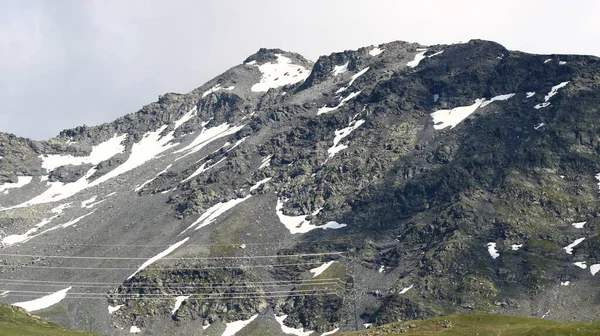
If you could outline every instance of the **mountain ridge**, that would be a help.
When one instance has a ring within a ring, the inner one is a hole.
[[[40,293],[49,278],[61,289],[75,285],[58,304],[65,311],[49,317],[65,326],[78,327],[86,314],[105,317],[90,322],[102,334],[127,334],[133,326],[148,334],[193,334],[208,326],[205,332],[218,334],[246,320],[248,330],[269,324],[280,335],[286,330],[348,331],[362,328],[363,323],[388,323],[393,321],[475,311],[531,316],[537,314],[564,321],[597,320],[596,305],[583,290],[595,282],[598,238],[596,228],[600,139],[595,135],[600,63],[598,57],[533,55],[509,50],[494,42],[474,40],[464,44],[427,46],[414,43],[395,42],[322,56],[313,64],[300,55],[265,48],[188,94],[167,93],[140,110],[103,125],[63,130],[56,138],[38,142],[0,133],[0,232],[4,249],[4,286],[9,303]],[[581,309],[575,316],[569,308]]]

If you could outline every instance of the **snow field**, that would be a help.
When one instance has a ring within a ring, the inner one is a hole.
[[[32,181],[33,177],[31,176],[18,176],[18,181],[15,183],[8,182],[0,185],[0,192],[5,194],[9,194],[9,189],[20,188],[28,184]]]
[[[66,297],[67,293],[72,287],[69,287],[62,290],[56,292],[52,294],[44,296],[40,298],[34,300],[23,302],[18,302],[11,305],[13,305],[24,309],[29,312],[31,312],[44,309],[56,304],[63,300]]]
[[[251,91],[256,92],[266,92],[271,88],[275,88],[290,84],[293,84],[304,80],[309,76],[310,71],[301,66],[292,63],[291,59],[279,54],[276,54],[277,59],[275,63],[266,63],[258,66],[259,70],[262,74],[260,82],[255,84],[251,87]]]
[[[479,98],[471,105],[458,107],[448,110],[439,110],[430,114],[433,119],[434,125],[434,129],[439,130],[448,127],[453,128],[473,113],[480,107],[483,107],[495,101],[505,101],[513,97],[516,94],[512,93],[503,95],[496,96],[487,101],[485,98]]]
[[[125,151],[125,147],[120,143],[127,138],[125,134],[118,136],[116,133],[112,138],[93,147],[91,153],[87,156],[78,156],[54,154],[46,155],[41,155],[39,156],[42,161],[42,167],[48,171],[50,171],[61,166],[68,165],[95,164],[95,165]]]

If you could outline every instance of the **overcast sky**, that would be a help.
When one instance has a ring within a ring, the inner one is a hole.
[[[96,125],[136,111],[165,92],[188,92],[243,60],[261,47],[279,48],[300,53],[313,61],[323,54],[398,40],[428,44],[465,42],[473,38],[494,40],[508,48],[535,53],[567,53],[600,55],[600,0],[560,1],[556,0],[522,1],[441,0],[437,1],[363,0],[221,0],[215,1],[189,0],[47,0],[0,0],[0,130],[40,140],[56,136],[60,130],[85,124]]]

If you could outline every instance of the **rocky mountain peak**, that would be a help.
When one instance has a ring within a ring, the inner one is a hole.
[[[76,327],[78,315],[105,316],[88,322],[101,334],[118,335],[131,330],[151,333],[169,329],[174,335],[231,333],[237,328],[250,335],[360,330],[363,325],[473,311],[544,317],[566,321],[595,319],[599,304],[588,297],[600,270],[598,179],[600,175],[600,127],[597,121],[600,97],[600,63],[597,57],[569,55],[535,55],[509,50],[494,42],[474,40],[461,44],[428,46],[399,41],[321,56],[314,65],[299,55],[276,49],[264,49],[187,94],[167,93],[139,110],[109,123],[63,131],[57,138],[39,142],[0,133],[0,241],[4,250],[2,300],[34,311],[48,309],[52,321]],[[30,302],[46,296],[59,299]]]

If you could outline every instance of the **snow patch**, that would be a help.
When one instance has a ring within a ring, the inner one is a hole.
[[[523,245],[524,244],[513,244],[511,247],[512,250],[515,251],[519,250]]]
[[[493,259],[495,259],[500,256],[496,249],[496,244],[497,243],[491,242],[487,244],[488,250],[488,252]]]
[[[563,82],[557,85],[552,87],[551,91],[545,96],[545,102],[549,101],[550,98],[557,94],[558,90],[566,86],[569,82],[570,81],[565,81],[567,82]]]
[[[581,222],[573,223],[572,226],[576,227],[574,228],[582,229],[587,222],[583,221],[585,222]]]
[[[286,326],[283,322],[287,317],[289,315],[283,315],[281,316],[275,316],[275,318],[280,325],[282,330],[284,334],[290,334],[298,336],[307,336],[313,333],[313,331],[304,331],[302,327],[297,329]]]
[[[24,302],[20,302],[12,304],[13,305],[24,309],[29,312],[31,312],[47,308],[60,302],[66,297],[67,293],[72,287],[69,287],[64,289],[43,297],[33,300]]]
[[[515,96],[515,93],[510,93],[512,94],[499,95],[494,97],[489,100],[484,101],[481,105],[482,108],[495,101],[505,101]]]
[[[381,54],[384,50],[385,49],[381,49],[378,47],[376,47],[372,49],[369,52],[369,53],[371,56],[377,56]]]
[[[594,265],[590,265],[590,271],[593,277],[599,270],[600,272],[600,264],[592,264]]]
[[[63,213],[64,209],[70,206],[71,203],[66,203],[58,206],[50,210],[54,215],[53,217],[41,219],[43,220],[27,231],[23,234],[10,235],[2,239],[2,244],[6,246],[10,246],[19,243],[25,242],[33,238],[46,232],[57,228],[57,227],[47,230],[37,235],[32,235],[35,233],[41,228],[49,223]]]
[[[467,106],[462,106],[454,108],[450,110],[439,110],[430,114],[433,119],[434,125],[434,129],[438,130],[451,126],[449,127],[453,128],[470,115],[486,100],[484,99],[476,99],[474,104]]]
[[[540,103],[535,105],[534,107],[535,109],[539,109],[544,108],[550,105],[549,101],[544,103]]]
[[[259,66],[258,67],[262,75],[260,82],[255,84],[251,87],[251,91],[256,92],[266,92],[271,88],[275,88],[290,84],[293,84],[304,80],[309,76],[310,72],[303,67],[292,63],[291,59],[279,54],[275,54],[277,58],[276,63],[266,63]]]
[[[320,266],[309,270],[310,273],[314,273],[312,277],[314,278],[320,275],[336,261],[329,261]]]
[[[224,161],[227,158],[222,158],[222,159],[213,164],[209,166],[206,166],[212,161],[210,160],[209,160],[205,162],[193,173],[188,177],[180,182],[180,183],[184,183],[199,175],[213,167]]]
[[[317,115],[318,115],[334,111],[341,107],[348,101],[354,98],[359,95],[362,91],[359,91],[351,93],[346,97],[344,98],[338,103],[338,105],[334,107],[330,107],[324,106],[317,111]]]
[[[536,129],[536,130],[546,125],[546,124],[542,122],[543,123],[540,123],[535,126],[534,125],[534,129]]]
[[[258,169],[259,170],[270,166],[270,162],[271,162],[272,155],[270,155],[268,156],[262,160],[262,162]]]
[[[235,142],[227,151],[228,152],[229,152],[237,147],[247,139],[249,137],[245,137]]]
[[[586,269],[587,268],[586,261],[581,261],[583,262],[574,262],[573,264],[578,267],[582,269]]]
[[[8,182],[1,185],[0,186],[0,192],[4,192],[3,193],[8,195],[9,189],[20,188],[28,184],[32,181],[33,177],[31,176],[18,176],[18,181],[15,183]]]
[[[42,167],[48,171],[54,170],[56,168],[66,165],[74,165],[91,164],[95,165],[101,162],[109,159],[115,155],[125,151],[125,147],[121,143],[126,138],[126,134],[119,136],[116,133],[112,138],[93,147],[91,153],[87,156],[77,156],[56,154],[44,155],[40,155],[39,158],[42,159]]]
[[[349,62],[347,62],[343,65],[339,66],[336,65],[332,71],[331,71],[334,76],[336,76],[340,74],[344,73],[348,71],[348,68]]]
[[[125,305],[110,306],[109,304],[108,309],[109,314],[112,314],[117,311],[122,307]]]
[[[547,59],[542,63],[545,64],[551,61],[553,59],[550,58],[548,59]]]
[[[169,164],[164,170],[160,171],[157,175],[150,179],[146,181],[139,186],[134,189],[135,192],[139,192],[141,190],[147,185],[153,181],[161,175],[167,172],[169,170],[172,165],[173,164]]]
[[[414,284],[413,284],[408,287],[403,288],[399,293],[399,294],[403,294],[407,292],[409,290],[413,288]]]
[[[549,102],[550,98],[551,98],[558,93],[558,90],[566,86],[569,82],[570,81],[566,81],[552,87],[550,92],[544,97],[544,103],[540,103],[534,106],[535,109],[539,109],[544,108],[550,105],[551,103]]]
[[[336,94],[338,94],[348,89],[356,80],[357,79],[364,74],[369,70],[369,67],[366,67],[354,75],[352,76],[350,81],[346,86],[341,88],[336,91]]]
[[[180,307],[184,301],[190,297],[190,295],[186,296],[178,296],[176,297],[176,301],[173,309],[171,313],[171,315],[174,315]]]
[[[40,235],[49,231],[56,230],[54,229],[61,228],[66,228],[75,224],[82,220],[84,218],[94,213],[95,211],[94,209],[94,211],[71,220],[63,224],[56,226],[45,231],[41,233],[40,234]]]
[[[183,115],[180,119],[175,121],[175,126],[174,128],[175,130],[195,116],[196,116],[197,107],[195,105],[189,112]]]
[[[266,178],[257,182],[256,184],[250,187],[250,192],[257,189],[258,188],[263,184],[266,183],[272,179],[272,177],[267,177],[269,178]]]
[[[559,283],[562,285],[560,286],[566,286],[570,285],[570,281],[567,281]]]
[[[140,333],[141,331],[141,329],[136,326],[131,326],[130,331],[130,333]]]
[[[222,124],[214,127],[208,128],[203,127],[199,135],[188,145],[183,148],[177,150],[172,153],[177,154],[185,152],[185,154],[175,159],[175,161],[182,159],[187,156],[197,152],[207,145],[213,141],[218,139],[235,133],[242,129],[246,125],[239,125],[233,127],[227,123]]]
[[[565,247],[564,248],[567,254],[572,254],[573,248],[579,244],[586,239],[584,238],[579,238],[572,243]]]
[[[97,198],[97,196],[96,195],[88,199],[81,202],[81,207],[84,208],[91,208],[90,205],[91,204],[95,202]]]
[[[526,98],[530,98],[534,96],[536,92],[527,92],[526,94]]]
[[[226,324],[226,328],[222,335],[220,336],[233,336],[254,320],[259,315],[257,314],[253,316],[246,320],[241,320],[233,322],[228,323]]]
[[[351,133],[365,122],[365,120],[361,119],[360,120],[352,121],[349,126],[340,130],[335,130],[335,135],[332,148],[331,146],[327,151],[329,155],[328,158],[329,159],[333,158],[334,155],[340,151],[348,147],[345,145],[339,145],[339,142],[346,137],[351,134]]]
[[[495,101],[504,101],[511,98],[516,94],[512,93],[503,95],[496,96],[488,100],[481,98],[475,100],[474,104],[467,106],[462,106],[447,110],[439,110],[430,114],[433,119],[434,125],[434,129],[439,130],[448,127],[453,128],[470,115],[476,111],[479,107],[483,107]]]
[[[337,328],[333,330],[328,332],[322,333],[321,336],[326,336],[331,335],[339,331],[340,328]]]
[[[210,224],[217,220],[215,219],[227,211],[251,197],[249,194],[248,196],[231,200],[224,203],[220,202],[214,205],[205,211],[200,217],[181,233],[182,234],[193,227],[197,230]]]
[[[559,65],[564,65],[568,62],[565,61],[559,61]]]
[[[211,88],[203,93],[202,98],[204,98],[210,94],[218,91],[222,89],[221,85],[219,84],[217,84]]]
[[[276,211],[277,215],[280,221],[290,232],[290,234],[306,233],[312,230],[317,229],[336,229],[341,228],[346,226],[346,224],[340,224],[336,222],[330,222],[325,225],[321,226],[311,225],[310,222],[305,219],[307,215],[293,216],[288,216],[283,214],[283,203],[280,198],[277,200]],[[321,209],[318,209],[310,215],[316,216]]]
[[[431,58],[433,58],[431,57],[437,56],[443,53],[445,51],[443,50],[436,52],[435,53],[428,56],[426,57]]]
[[[421,60],[425,58],[424,54],[425,54],[427,50],[425,50],[415,55],[413,60],[407,63],[407,67],[408,67],[412,68],[417,67]]]
[[[126,279],[128,280],[147,267],[157,261],[171,253],[176,249],[182,245],[188,240],[189,240],[189,237],[187,237],[182,240],[168,247],[167,249],[146,261],[131,275]]]
[[[331,229],[339,229],[347,226],[347,224],[341,224],[335,221],[331,221],[320,227],[318,227],[324,229],[322,230]],[[313,212],[313,216],[315,215]]]

